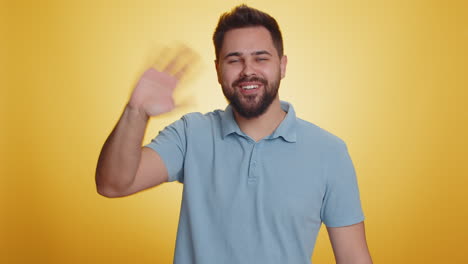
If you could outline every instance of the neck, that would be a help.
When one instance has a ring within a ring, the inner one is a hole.
[[[248,119],[239,115],[235,110],[234,112],[234,116],[239,127],[244,133],[256,141],[258,141],[267,136],[271,134],[280,124],[286,116],[286,112],[282,109],[278,96],[268,108],[265,113],[257,117]]]

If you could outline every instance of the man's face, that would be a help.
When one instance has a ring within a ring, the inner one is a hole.
[[[277,93],[280,85],[280,80],[284,77],[287,60],[286,56],[280,58],[274,45],[270,33],[266,28],[260,26],[258,27],[253,27],[234,29],[225,33],[223,44],[216,65],[218,80],[222,87],[224,95],[231,104],[237,113],[246,118],[252,118],[263,114],[274,100],[279,100]]]

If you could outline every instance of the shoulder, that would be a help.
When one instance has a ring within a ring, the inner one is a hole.
[[[200,135],[198,136],[204,135],[208,136],[213,134],[211,133],[216,133],[215,131],[219,130],[221,126],[222,118],[224,111],[220,110],[215,110],[208,113],[193,112],[186,114],[178,121],[183,123],[184,128],[189,134],[194,135]]]
[[[185,121],[188,125],[195,126],[210,124],[220,122],[221,118],[221,115],[225,112],[222,110],[216,110],[209,112],[205,113],[197,112],[192,112],[184,115],[181,119]]]
[[[191,121],[197,122],[197,121],[201,122],[206,121],[212,121],[213,119],[220,118],[220,116],[225,112],[222,110],[217,109],[210,112],[205,113],[197,112],[193,112],[185,114],[182,118],[186,120]]]
[[[346,149],[346,144],[341,138],[336,135],[313,123],[304,120],[300,118],[296,118],[296,128],[298,141],[307,144],[312,144],[317,147],[319,147],[322,151],[329,150],[339,150]]]

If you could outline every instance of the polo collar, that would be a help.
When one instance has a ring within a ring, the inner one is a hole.
[[[265,139],[274,139],[279,137],[283,138],[286,142],[296,142],[296,117],[295,112],[293,106],[289,103],[284,101],[280,101],[282,109],[287,113],[284,119],[280,124],[276,130],[269,136],[265,137]],[[222,135],[223,139],[230,134],[235,133],[241,136],[247,136],[240,129],[236,121],[235,120],[233,110],[231,105],[228,105],[225,110],[221,115]]]
[[[245,135],[240,129],[236,121],[233,113],[232,106],[229,104],[221,115],[222,132],[223,140],[227,136],[233,133],[237,133],[237,134],[242,136]]]

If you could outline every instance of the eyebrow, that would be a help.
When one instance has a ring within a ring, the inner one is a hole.
[[[265,50],[260,50],[262,51],[257,51],[250,54],[253,55],[266,55],[264,54],[272,56],[269,52]]]
[[[264,50],[259,50],[261,51],[256,51],[251,53],[251,55],[266,55],[264,54],[272,56],[268,51]],[[230,52],[232,53],[228,53],[225,57],[224,55],[224,59],[225,59],[232,56],[241,56],[244,54],[240,52]]]

